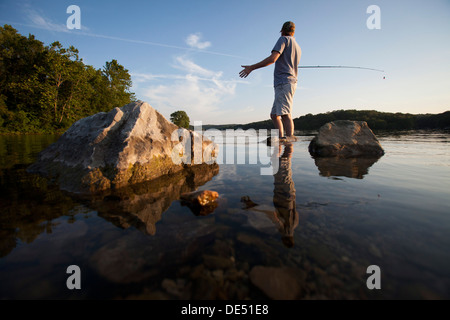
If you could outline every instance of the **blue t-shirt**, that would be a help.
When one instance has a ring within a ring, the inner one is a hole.
[[[274,47],[271,51],[276,51],[280,53],[280,57],[278,59],[275,63],[274,74],[274,86],[287,83],[296,83],[298,74],[298,66],[300,61],[301,55],[301,49],[293,36],[281,36],[278,40]]]

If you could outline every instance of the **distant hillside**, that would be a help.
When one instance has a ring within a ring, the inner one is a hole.
[[[356,110],[338,110],[330,112],[317,114],[317,115],[308,114],[294,119],[295,130],[317,130],[323,125],[330,121],[343,120],[366,121],[371,129],[375,131],[386,130],[408,130],[431,129],[450,129],[450,111],[438,114],[418,114],[391,113],[374,111]],[[245,130],[250,128],[257,129],[272,129],[273,126],[271,119],[263,121],[244,124],[214,125],[204,125],[203,129],[215,128],[220,130],[241,128]]]

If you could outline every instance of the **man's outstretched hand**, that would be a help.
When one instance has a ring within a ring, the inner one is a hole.
[[[239,74],[241,78],[246,78],[253,70],[254,69],[250,66],[243,66],[245,65],[241,66],[244,68]]]
[[[276,62],[280,55],[281,54],[277,51],[273,50],[270,56],[259,62],[255,64],[250,66],[246,65],[242,65],[243,69],[239,74],[241,78],[245,78],[254,70],[265,67],[272,64]]]

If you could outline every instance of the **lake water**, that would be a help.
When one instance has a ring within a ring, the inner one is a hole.
[[[58,136],[0,136],[0,299],[358,299],[450,299],[450,132],[409,132],[394,135],[386,134],[378,136],[386,154],[379,159],[352,160],[312,159],[307,150],[311,135],[299,135],[300,140],[281,150],[282,157],[278,158],[279,170],[276,175],[261,175],[261,169],[268,166],[268,162],[249,164],[250,158],[260,152],[261,145],[238,144],[235,153],[236,159],[244,155],[244,164],[222,164],[209,170],[203,168],[145,184],[135,186],[107,195],[89,198],[81,198],[61,191],[41,177],[27,173],[26,168],[36,159],[38,152],[56,140]],[[180,193],[197,190],[216,190],[220,195],[217,206],[206,212],[197,212],[179,202]],[[69,265],[78,265],[81,273],[81,290],[69,290],[66,285]],[[368,289],[367,281],[373,274],[366,269],[374,265],[379,267],[381,289]]]

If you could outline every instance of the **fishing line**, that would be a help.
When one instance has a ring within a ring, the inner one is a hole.
[[[342,68],[361,69],[370,70],[372,71],[383,72],[384,74],[384,70],[377,69],[373,68],[362,67],[358,66],[323,66],[317,65],[319,66],[298,66],[298,68],[308,69],[317,68]],[[383,80],[386,79],[386,76],[383,76]]]
[[[345,68],[362,69],[371,70],[373,71],[384,72],[384,70],[377,69],[364,67],[354,66],[298,66],[298,68]]]

